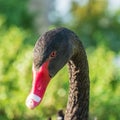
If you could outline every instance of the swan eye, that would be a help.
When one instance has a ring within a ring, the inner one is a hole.
[[[50,57],[51,58],[57,57],[56,56],[56,51],[52,51],[54,52],[51,52]]]

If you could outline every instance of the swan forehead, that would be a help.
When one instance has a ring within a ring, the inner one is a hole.
[[[57,53],[57,58],[58,56],[58,55],[62,57],[63,56],[67,54],[67,55],[70,54],[71,50],[71,47],[69,47],[73,45],[69,44],[70,43],[68,37],[69,39],[69,35],[66,34],[65,31],[61,30],[55,31],[57,30],[51,30],[53,31],[49,31],[43,34],[36,43],[34,50],[34,58],[33,56],[35,66],[40,67],[40,66],[45,60],[49,58],[49,54],[50,55],[52,51],[56,51]]]

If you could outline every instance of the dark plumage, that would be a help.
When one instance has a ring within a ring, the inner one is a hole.
[[[37,42],[34,49],[34,68],[37,70],[39,70],[40,66],[41,66],[47,61],[49,61],[48,67],[49,75],[52,77],[50,78],[54,77],[57,72],[67,63],[68,63],[70,75],[70,82],[69,80],[70,85],[68,101],[64,119],[67,120],[88,120],[89,104],[89,87],[90,89],[89,76],[88,64],[87,60],[86,53],[82,44],[78,37],[77,37],[75,33],[68,29],[64,28],[56,28],[58,29],[51,30],[42,35],[40,39]],[[56,52],[56,56],[51,58],[50,59],[51,54],[54,50]]]

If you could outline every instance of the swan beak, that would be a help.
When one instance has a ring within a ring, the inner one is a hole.
[[[40,103],[43,97],[47,87],[50,80],[49,72],[48,69],[49,61],[46,62],[42,65],[38,71],[35,71],[33,66],[33,80],[32,87],[31,91],[26,100],[26,105],[29,109],[33,109],[37,107]]]
[[[32,93],[27,97],[26,101],[26,105],[29,109],[33,109],[37,106],[38,106],[41,100],[42,99],[38,96]]]

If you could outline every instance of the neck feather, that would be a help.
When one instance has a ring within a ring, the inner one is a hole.
[[[79,52],[76,53],[78,54],[73,55],[69,61],[68,63],[70,75],[70,79],[69,84],[70,82],[69,90],[69,94],[67,106],[65,117],[65,120],[88,120],[89,104],[89,85],[90,87],[89,79],[89,75],[88,64],[86,54],[84,49],[81,43],[80,44]]]

